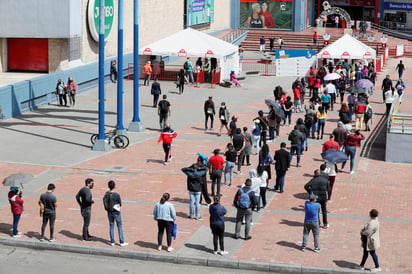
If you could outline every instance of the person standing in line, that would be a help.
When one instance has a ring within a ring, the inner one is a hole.
[[[243,127],[243,134],[245,137],[245,143],[244,154],[246,161],[246,165],[249,166],[251,165],[250,160],[250,156],[252,153],[253,144],[252,141],[252,136],[248,130],[248,128],[247,127]],[[244,160],[242,164],[243,166],[244,164]]]
[[[317,197],[315,194],[311,193],[309,197],[309,201],[305,201],[305,208],[304,206],[305,214],[304,222],[303,237],[303,241],[301,250],[304,251],[306,250],[308,238],[310,231],[312,231],[314,238],[314,247],[315,245],[314,252],[320,252],[319,243],[319,216],[320,204],[316,202]]]
[[[147,62],[144,66],[143,68],[145,76],[144,83],[145,87],[147,82],[147,86],[149,86],[150,82],[150,80],[152,72],[151,62],[149,61],[147,61]]]
[[[330,149],[334,149],[339,150],[340,148],[339,143],[334,140],[334,136],[335,135],[331,134],[329,136],[330,139],[325,142],[322,147],[322,153],[323,153]]]
[[[274,42],[275,38],[274,37],[270,37],[269,40],[269,42],[270,52],[274,52]]]
[[[189,192],[190,201],[189,208],[189,218],[192,219],[201,220],[200,209],[200,198],[202,191],[203,178],[206,174],[207,170],[203,163],[203,159],[200,157],[198,157],[197,162],[188,167],[182,169],[182,172],[187,175],[187,189]]]
[[[224,239],[225,225],[225,221],[224,217],[227,212],[224,206],[220,205],[220,197],[215,195],[214,199],[214,203],[209,207],[210,219],[210,226],[213,236],[214,254],[227,255],[228,253],[224,248]],[[218,241],[220,246],[220,251],[218,251]]]
[[[376,251],[380,246],[380,235],[379,222],[378,217],[379,213],[376,209],[372,209],[369,213],[370,219],[364,226],[360,232],[363,250],[363,256],[359,268],[364,271],[364,266],[368,257],[368,254],[370,254],[375,264],[375,268],[370,270],[372,272],[378,272],[382,271],[380,267],[378,257]]]
[[[333,111],[334,109],[334,104],[336,101],[336,97],[337,93],[335,85],[331,82],[328,82],[325,88],[327,92],[330,97],[330,110]]]
[[[66,98],[67,90],[65,86],[64,87],[64,83],[60,78],[57,83],[55,92],[59,97],[59,102],[60,106],[67,106],[67,96]]]
[[[108,190],[104,196],[109,198],[108,204],[114,206],[111,208],[107,208],[108,218],[109,222],[110,236],[111,247],[115,245],[114,232],[114,223],[116,222],[118,228],[118,232],[119,236],[120,246],[123,247],[128,245],[128,243],[124,241],[124,237],[123,233],[121,213],[120,211],[122,204],[120,195],[116,192],[114,190],[116,187],[115,181],[111,180],[108,183],[109,192]],[[105,201],[105,198],[102,199]]]
[[[318,169],[314,171],[314,176],[306,185],[305,183],[304,189],[310,194],[312,193],[318,196],[317,201],[320,205],[322,210],[323,228],[326,229],[330,226],[328,222],[327,215],[327,210],[326,203],[327,205],[328,196],[330,192],[330,187],[328,179],[328,177],[326,176],[321,175],[321,173],[319,169]],[[320,224],[320,220],[319,218],[319,222]]]
[[[318,109],[316,116],[317,114],[317,140],[319,140],[319,136],[320,134],[320,139],[323,139],[324,129],[326,121],[327,115],[327,113],[323,107],[319,106]]]
[[[293,131],[289,134],[288,139],[290,142],[291,140],[291,147],[289,155],[289,167],[291,163],[293,158],[294,153],[296,152],[297,158],[297,162],[296,167],[300,167],[301,151],[300,152],[301,144],[303,141],[304,143],[305,136],[301,133],[297,127],[298,126],[295,126]]]
[[[165,155],[164,165],[167,165],[172,159],[171,150],[171,146],[173,139],[177,137],[177,133],[170,127],[170,124],[166,124],[159,137],[158,142],[158,143],[162,142],[163,144],[163,148]]]
[[[111,79],[112,83],[116,83],[117,79],[117,75],[118,75],[116,64],[116,60],[112,60],[111,62],[110,69],[110,81]]]
[[[280,49],[282,49],[282,47],[284,43],[283,39],[281,38],[283,37],[279,37],[279,39],[277,40],[279,48]]]
[[[267,185],[268,176],[267,172],[264,170],[262,166],[258,166],[257,171],[257,176],[260,181],[259,190],[259,195],[262,200],[262,206],[259,207],[261,208],[265,208],[267,204],[266,196],[266,192],[268,189],[268,183]],[[260,201],[259,204],[260,206]]]
[[[169,201],[170,197],[170,193],[164,193],[161,198],[159,202],[155,206],[153,212],[154,219],[158,222],[158,250],[161,251],[162,249],[162,242],[163,238],[164,230],[166,230],[167,245],[167,251],[170,252],[174,250],[172,246],[172,231],[176,217],[176,213],[173,205]]]
[[[398,75],[399,77],[397,78],[401,79],[403,75],[404,70],[405,72],[405,67],[401,59],[400,61],[396,67],[395,70],[398,70]]]
[[[232,138],[233,146],[237,152],[237,159],[238,163],[237,174],[241,175],[242,174],[241,171],[242,161],[244,156],[244,152],[245,144],[246,143],[245,138],[242,134],[242,132],[240,128],[236,128],[236,131]]]
[[[232,138],[235,133],[236,135],[237,123],[238,117],[234,116],[232,116],[231,121],[229,125],[229,131],[230,129],[229,137],[231,137]]]
[[[89,234],[89,228],[91,217],[91,209],[92,205],[94,202],[92,198],[92,194],[91,189],[93,189],[94,185],[94,180],[91,178],[87,178],[85,181],[85,186],[79,190],[79,191],[76,196],[76,200],[79,205],[81,209],[81,214],[83,218],[84,223],[83,224],[82,235],[83,241],[92,241],[93,237]]]
[[[69,97],[70,106],[74,106],[75,104],[75,96],[77,92],[77,84],[72,77],[70,77],[68,78],[67,87],[66,87]]]
[[[280,145],[280,149],[276,151],[275,152],[274,157],[275,165],[276,177],[276,181],[274,189],[274,191],[281,193],[285,192],[284,191],[284,185],[286,173],[289,167],[290,167],[289,157],[289,152],[286,151],[286,144],[287,143],[283,142]]]
[[[237,209],[236,220],[235,233],[233,236],[234,239],[240,239],[240,232],[243,218],[245,218],[245,240],[249,240],[252,238],[249,234],[251,226],[252,214],[252,202],[254,198],[254,192],[251,188],[252,182],[249,177],[245,182],[243,187],[238,190],[234,198],[233,204]]]
[[[345,151],[349,158],[350,156],[350,170],[351,174],[355,173],[354,169],[353,171],[356,152],[356,147],[360,148],[360,145],[361,141],[365,139],[364,135],[359,131],[361,130],[356,130],[355,132],[350,134],[347,138],[344,144],[345,146]],[[343,170],[346,164],[346,161],[342,163],[342,166],[340,171],[343,172]]]
[[[268,176],[266,183],[267,187],[269,185],[269,181],[271,178],[271,166],[270,166],[273,162],[273,158],[269,150],[269,146],[268,144],[264,144],[259,152],[259,161],[258,166],[262,166],[263,169],[267,172]]]
[[[187,82],[188,81],[185,74],[184,69],[180,69],[180,70],[177,76],[177,83],[179,90],[179,94],[182,94],[184,92],[184,88],[185,82]]]
[[[254,125],[252,128],[252,141],[253,147],[255,147],[256,148],[255,155],[257,155],[259,151],[259,147],[261,134],[260,120],[259,119],[255,119],[254,121]]]
[[[321,171],[323,169],[328,178],[330,187],[330,192],[328,196],[328,200],[331,200],[332,192],[333,192],[333,188],[336,178],[337,167],[336,164],[328,161],[324,161],[326,162],[320,166]]]
[[[224,167],[225,161],[222,156],[218,155],[220,154],[220,149],[215,149],[213,152],[214,156],[210,157],[209,160],[209,165],[210,163],[209,169],[209,173],[212,184],[211,188],[212,194],[212,196],[221,196],[220,187],[221,182],[222,174]],[[216,193],[215,191],[216,188]]]
[[[10,190],[8,194],[8,199],[11,207],[11,211],[13,215],[13,230],[12,237],[15,238],[21,237],[21,232],[18,231],[18,226],[21,216],[23,212],[23,206],[24,202],[22,198],[22,193],[17,186],[12,186],[14,187],[10,187]]]
[[[156,108],[157,106],[159,97],[161,93],[161,88],[157,78],[156,77],[152,85],[151,89],[151,93],[153,96],[153,108]]]
[[[351,92],[351,94],[347,97],[349,112],[349,121],[351,124],[353,116],[353,115],[355,111],[355,107],[357,100],[355,93]]]
[[[370,123],[368,122],[372,120],[373,112],[371,105],[368,102],[367,107],[367,108],[365,112],[364,119],[365,127],[365,131],[370,131],[370,124],[372,124],[372,122]]]
[[[210,125],[210,129],[213,130],[213,125],[215,113],[215,105],[212,96],[209,96],[208,100],[206,100],[204,104],[205,122],[205,130],[209,129],[208,128],[208,123],[209,117],[211,122]]]
[[[264,144],[266,144],[266,139],[268,128],[266,120],[267,120],[265,116],[264,117],[264,112],[261,110],[259,110],[258,113],[258,117],[254,118],[254,120],[258,119],[260,121],[259,125],[261,129],[260,146],[261,146]]]
[[[188,56],[187,60],[184,65],[184,68],[186,72],[187,79],[188,79],[190,84],[194,84],[193,69],[193,67],[189,57]]]
[[[225,153],[226,161],[224,172],[224,184],[230,186],[232,185],[233,178],[233,174],[235,166],[237,154],[237,151],[236,151],[231,143],[228,143],[227,145],[227,149]],[[229,173],[229,184],[227,184],[227,176]]]
[[[219,136],[221,136],[221,134],[223,127],[225,127],[229,136],[230,132],[228,125],[230,116],[230,114],[226,106],[225,102],[222,102],[219,111],[219,117],[221,124],[219,131],[218,137]]]
[[[344,143],[347,137],[347,131],[342,121],[339,121],[338,124],[337,128],[334,129],[332,133],[333,137],[334,135],[334,140],[338,143],[340,151],[341,150],[343,150]]]
[[[322,95],[321,96],[322,107],[325,112],[327,113],[327,111],[328,111],[331,100],[331,96],[326,89],[325,89]]]
[[[286,120],[288,120],[288,124],[290,128],[291,124],[292,113],[294,108],[293,103],[290,96],[287,96],[286,100],[283,105],[284,113],[285,113],[284,118],[283,124],[285,127],[286,123]]]
[[[42,221],[40,241],[44,241],[45,228],[46,228],[48,221],[49,223],[50,231],[50,235],[49,242],[53,242],[57,240],[54,237],[54,226],[56,218],[56,213],[57,201],[55,195],[53,194],[55,189],[55,185],[51,183],[50,183],[47,188],[47,192],[41,195],[39,200],[39,204],[43,210],[42,215],[41,213]]]
[[[172,116],[171,115],[171,105],[169,101],[167,99],[167,95],[165,94],[164,93],[163,98],[158,104],[159,126],[160,125],[160,130],[164,129],[167,123],[168,117]]]
[[[358,101],[358,104],[356,104],[355,109],[355,128],[361,130],[364,122],[364,113],[365,113],[367,108],[367,104],[362,101]],[[390,90],[389,92],[391,92]],[[386,98],[385,99],[386,101]],[[390,108],[389,109],[390,111]],[[388,112],[388,109],[387,110]]]
[[[264,36],[261,36],[260,41],[260,51],[261,53],[265,53],[265,40]]]

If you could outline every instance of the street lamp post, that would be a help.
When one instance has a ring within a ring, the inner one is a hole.
[[[127,131],[124,129],[123,122],[123,29],[124,31],[123,22],[123,17],[124,11],[123,4],[123,0],[118,0],[118,70],[117,93],[117,134],[122,135],[127,135]]]

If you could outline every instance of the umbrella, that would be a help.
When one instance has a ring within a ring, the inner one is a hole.
[[[350,86],[352,87],[348,88],[348,91],[351,93],[361,94],[365,93],[365,89],[358,87],[354,86]]]
[[[271,99],[265,99],[265,104],[269,106],[274,106],[274,110],[278,116],[280,116],[283,120],[284,116],[284,113],[282,107],[277,103],[275,101]]]
[[[341,72],[345,75],[347,75],[347,73],[346,69],[339,69],[335,71],[336,73],[340,74]]]
[[[22,185],[27,183],[31,181],[33,179],[33,175],[32,175],[28,173],[15,173],[17,174],[13,174],[7,177],[3,180],[3,185],[6,186],[19,186],[19,185],[23,187]]]
[[[333,72],[335,73],[330,73],[325,76],[324,75],[324,80],[328,81],[340,79],[341,77],[341,75],[337,73]]]
[[[327,161],[331,163],[339,163],[344,162],[349,159],[345,152],[335,149],[330,149],[321,154],[322,158]]]
[[[362,88],[370,88],[374,86],[374,84],[368,79],[361,79],[359,80],[355,83],[356,88],[357,87]]]

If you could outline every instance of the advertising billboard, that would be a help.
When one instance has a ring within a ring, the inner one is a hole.
[[[187,25],[188,27],[202,24],[206,24],[210,23],[214,21],[214,0],[187,0],[186,15],[187,13]]]
[[[279,29],[292,29],[292,20],[293,0],[269,0],[265,1],[261,0],[240,0],[240,26],[243,28],[256,28]]]

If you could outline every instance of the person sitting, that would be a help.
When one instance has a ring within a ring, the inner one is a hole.
[[[230,76],[230,81],[237,87],[241,87],[241,85],[237,79],[236,75],[234,71],[231,71]]]

